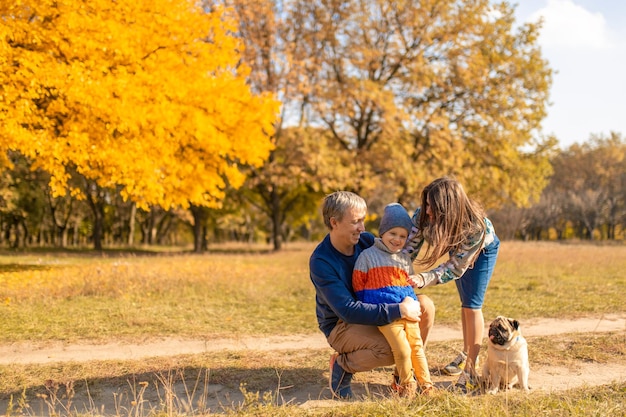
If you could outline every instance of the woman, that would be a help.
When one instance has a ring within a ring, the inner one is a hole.
[[[424,188],[421,198],[421,207],[416,210],[412,218],[413,227],[404,249],[410,256],[412,260],[416,259],[424,243],[427,242],[428,249],[424,255],[417,263],[427,269],[432,267],[446,254],[450,258],[433,269],[414,275],[412,284],[418,288],[455,281],[461,301],[461,314],[464,346],[462,351],[443,371],[451,375],[460,375],[455,386],[464,393],[472,391],[478,387],[476,364],[483,338],[484,320],[482,308],[487,287],[493,273],[499,249],[499,241],[492,224],[479,204],[468,197],[458,181],[450,177],[443,177],[436,180]]]

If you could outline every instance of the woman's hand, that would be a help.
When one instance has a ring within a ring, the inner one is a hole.
[[[409,285],[410,285],[415,288],[421,289],[425,286],[425,282],[424,277],[420,274],[416,274],[414,275],[410,275],[408,278]]]

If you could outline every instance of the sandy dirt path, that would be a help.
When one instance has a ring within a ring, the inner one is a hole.
[[[185,354],[195,354],[227,350],[259,350],[263,351],[312,348],[317,350],[328,346],[321,332],[309,335],[300,335],[258,338],[239,338],[212,340],[192,340],[169,338],[149,341],[139,344],[113,342],[101,344],[80,343],[76,344],[67,344],[60,342],[42,344],[26,343],[0,344],[0,364],[16,363],[20,364],[35,363],[39,364],[72,361],[107,360],[134,360],[159,356],[171,356]],[[522,324],[522,331],[525,336],[541,336],[579,332],[588,333],[614,331],[626,331],[626,314],[620,315],[615,314],[594,318],[584,318],[572,320],[540,319],[532,319]],[[434,325],[429,341],[443,341],[461,339],[460,328],[456,328]]]

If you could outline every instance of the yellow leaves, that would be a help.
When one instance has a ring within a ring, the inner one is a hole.
[[[152,204],[186,207],[189,202],[200,205],[219,200],[226,185],[239,185],[242,180],[237,164],[261,165],[272,148],[270,138],[278,111],[278,102],[269,94],[254,95],[246,83],[249,68],[240,64],[242,47],[240,39],[232,36],[237,24],[220,9],[208,14],[192,0],[148,0],[39,1],[31,0],[2,12],[14,19],[0,24],[0,80],[3,87],[0,103],[0,142],[37,160],[36,164],[52,173],[51,187],[59,194],[64,194],[70,168],[105,187],[123,186],[122,195],[137,201],[143,207]],[[20,13],[24,8],[33,11],[27,16]]]

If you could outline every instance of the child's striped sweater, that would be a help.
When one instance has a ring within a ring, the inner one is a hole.
[[[401,303],[407,296],[417,299],[414,290],[409,284],[407,279],[409,275],[414,273],[410,257],[402,252],[391,254],[380,238],[376,238],[373,246],[363,251],[359,256],[356,262],[352,278],[352,283],[357,299],[363,302],[374,304],[387,303]]]

